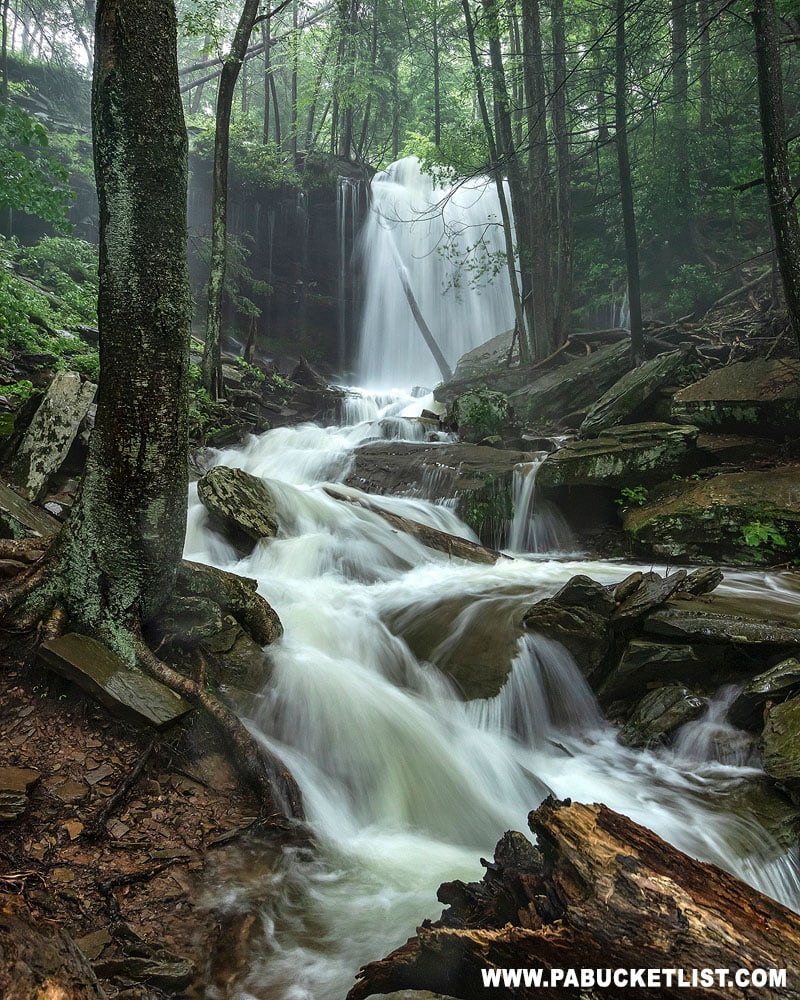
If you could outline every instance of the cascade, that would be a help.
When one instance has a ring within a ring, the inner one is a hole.
[[[565,520],[551,504],[536,498],[535,484],[537,471],[547,453],[542,453],[535,462],[522,464],[514,468],[512,482],[512,501],[514,512],[508,535],[508,549],[517,553],[542,553],[568,550],[571,546],[571,533]]]
[[[352,279],[351,259],[354,239],[361,216],[361,199],[362,183],[360,179],[340,175],[337,180],[337,247],[338,269],[337,277],[338,317],[337,363],[340,371],[345,371],[348,363],[347,339],[348,325],[348,281]]]
[[[240,871],[227,872],[215,904],[232,912],[256,912],[261,930],[236,994],[253,1000],[342,1000],[360,964],[381,957],[406,939],[422,917],[438,913],[435,891],[443,880],[480,878],[479,856],[488,856],[505,829],[526,829],[526,815],[547,793],[604,803],[651,828],[691,855],[713,861],[797,909],[800,903],[797,861],[771,839],[756,814],[721,807],[754,772],[750,760],[727,757],[721,763],[709,749],[719,735],[725,691],[706,716],[684,732],[675,751],[639,751],[621,747],[576,664],[561,647],[527,634],[512,652],[508,678],[496,696],[465,703],[452,680],[439,669],[481,621],[497,628],[580,572],[610,584],[635,567],[583,561],[572,557],[502,560],[493,565],[460,564],[395,530],[373,511],[338,502],[323,492],[323,482],[346,480],[355,447],[378,433],[410,439],[424,399],[351,391],[340,427],[299,426],[272,430],[237,449],[216,453],[216,461],[269,479],[282,525],[278,536],[243,559],[211,528],[194,492],[190,504],[186,556],[255,578],[284,623],[285,637],[269,648],[273,672],[247,722],[254,734],[285,761],[302,789],[316,848],[287,848],[279,857],[253,861],[258,844],[243,852]],[[380,497],[387,509],[465,538],[475,538],[449,507],[417,498]],[[722,587],[777,592],[781,584],[741,572]],[[437,637],[427,660],[414,655],[410,635],[424,625]],[[518,540],[530,535],[530,513],[522,496],[534,470],[520,476]]]
[[[359,237],[356,253],[363,287],[363,304],[360,317],[357,371],[360,384],[376,388],[418,385],[431,387],[441,380],[439,370],[415,322],[398,273],[398,256],[424,319],[451,368],[464,353],[514,325],[513,305],[504,260],[504,245],[499,204],[493,183],[483,177],[451,186],[440,184],[421,171],[419,161],[413,156],[395,162],[372,180],[370,210]]]

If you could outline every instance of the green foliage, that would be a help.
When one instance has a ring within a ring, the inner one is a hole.
[[[47,131],[43,125],[22,109],[12,104],[0,104],[0,210],[9,209],[36,216],[62,229],[68,228],[67,205],[70,194],[66,189],[68,174],[64,167],[48,150],[49,141]]]
[[[0,384],[0,396],[4,397],[14,404],[20,404],[28,400],[34,391],[32,381],[23,379],[11,384]]]
[[[81,240],[63,237],[45,237],[37,245],[20,248],[17,253],[18,272],[33,279],[43,287],[57,295],[79,320],[87,322],[95,322],[98,287],[98,254],[96,245]]]
[[[694,312],[703,313],[722,295],[721,287],[715,275],[704,264],[681,264],[672,282],[667,305],[671,315],[677,317]]]
[[[294,167],[290,155],[282,151],[272,142],[264,144],[260,124],[252,118],[245,117],[232,124],[230,134],[229,156],[231,180],[251,193],[267,190],[276,191],[286,187],[301,187],[301,179]],[[214,139],[214,122],[197,115],[191,122],[192,152],[210,163],[213,159]]]
[[[469,429],[470,436],[479,439],[498,433],[513,419],[507,397],[503,393],[489,390],[485,385],[479,389],[469,390],[457,398],[453,407],[453,417],[459,429]]]
[[[787,547],[787,542],[783,535],[779,532],[775,525],[769,522],[753,521],[743,526],[741,536],[743,543],[750,548],[770,553],[777,549]]]
[[[473,120],[465,120],[456,124],[443,127],[439,147],[429,136],[413,131],[407,132],[402,156],[417,156],[424,172],[430,173],[439,183],[453,183],[457,178],[484,172],[489,161],[488,148],[485,133],[481,124]]]
[[[261,386],[265,383],[266,375],[264,371],[249,363],[243,358],[240,357],[236,359],[235,364],[243,374],[245,381],[256,386]]]
[[[620,496],[615,503],[623,509],[633,506],[642,506],[646,503],[649,493],[648,489],[642,485],[638,485],[633,487],[625,487],[620,490]]]

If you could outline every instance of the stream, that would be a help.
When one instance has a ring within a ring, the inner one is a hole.
[[[505,829],[527,830],[527,814],[547,794],[606,804],[642,823],[691,855],[714,862],[794,908],[800,907],[800,882],[796,861],[775,843],[740,793],[759,772],[751,766],[714,761],[709,733],[723,721],[724,690],[704,718],[684,729],[672,750],[636,751],[620,746],[575,663],[562,648],[530,634],[518,641],[508,682],[493,699],[465,703],[438,665],[480,623],[505,621],[558,588],[578,571],[603,582],[620,581],[634,566],[588,561],[569,551],[524,551],[570,544],[559,525],[538,524],[525,503],[520,503],[510,537],[521,551],[493,566],[462,564],[398,532],[373,512],[333,500],[321,484],[344,482],[358,444],[387,434],[419,441],[420,425],[411,418],[427,400],[354,392],[337,428],[306,425],[269,431],[237,449],[213,453],[213,461],[268,479],[278,504],[280,534],[242,559],[209,525],[195,494],[191,497],[185,557],[258,579],[259,590],[281,616],[286,636],[268,650],[274,673],[249,713],[248,726],[287,764],[301,787],[318,848],[243,849],[240,864],[215,886],[215,906],[259,912],[262,942],[236,997],[257,1000],[343,1000],[358,968],[404,942],[424,916],[439,916],[436,889],[443,880],[481,878],[480,856],[489,857]],[[476,541],[448,504],[435,505],[422,498],[380,497],[386,509]],[[772,603],[795,605],[796,597],[777,575],[734,571],[720,587]],[[401,635],[422,621],[436,630],[438,641],[427,662],[417,661]]]

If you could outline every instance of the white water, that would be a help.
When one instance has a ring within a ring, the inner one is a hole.
[[[508,279],[503,263],[504,245],[499,204],[494,184],[483,178],[454,187],[436,186],[430,176],[421,172],[417,158],[409,157],[396,162],[372,179],[370,211],[356,247],[360,273],[363,277],[364,301],[359,327],[359,352],[356,369],[361,384],[373,387],[424,385],[430,387],[441,381],[441,375],[415,323],[397,272],[397,252],[404,267],[421,313],[452,368],[462,354],[515,325]]]
[[[429,616],[442,636],[431,658],[443,660],[464,640],[483,608],[498,626],[581,571],[607,583],[625,577],[630,566],[539,558],[500,561],[494,566],[463,564],[425,548],[368,511],[329,498],[319,483],[345,478],[354,445],[372,435],[385,416],[409,408],[410,397],[392,402],[373,396],[350,405],[350,418],[367,421],[338,429],[307,426],[271,431],[240,449],[216,454],[217,461],[269,478],[279,505],[280,535],[239,562],[225,542],[208,530],[205,513],[195,499],[190,507],[187,556],[258,578],[260,591],[281,615],[286,636],[269,650],[275,673],[252,711],[252,730],[287,763],[300,785],[319,850],[288,850],[278,859],[255,846],[218,889],[214,905],[257,910],[264,937],[236,997],[276,1000],[342,1000],[359,966],[401,944],[423,917],[440,914],[435,892],[442,880],[481,878],[480,856],[488,857],[505,829],[526,830],[526,815],[550,789],[560,797],[603,802],[650,827],[688,853],[716,862],[796,908],[800,899],[797,869],[753,816],[726,813],[727,796],[756,773],[750,768],[717,761],[694,744],[661,756],[620,747],[575,664],[561,648],[530,635],[520,641],[507,685],[492,699],[464,704],[434,663],[419,662],[386,622],[401,630]],[[381,505],[465,537],[474,537],[449,509],[420,499],[379,498]],[[740,574],[736,585],[757,595],[766,589],[755,575]],[[792,599],[777,577],[767,583],[774,595]]]

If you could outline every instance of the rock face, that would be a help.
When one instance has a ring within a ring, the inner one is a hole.
[[[619,733],[619,741],[628,746],[643,746],[662,741],[683,725],[698,718],[704,710],[706,703],[682,684],[670,684],[658,688],[645,696],[637,705],[628,721]]]
[[[88,411],[98,387],[91,382],[83,382],[77,373],[59,372],[54,377],[19,447],[12,466],[12,480],[19,490],[30,500],[38,500],[44,495],[49,479],[60,467]]]
[[[629,369],[629,345],[627,341],[621,341],[542,373],[533,372],[524,386],[510,393],[509,402],[521,419],[532,423],[561,422],[568,416],[587,409]]]
[[[598,696],[602,704],[609,705],[618,700],[634,697],[654,682],[664,683],[683,680],[699,681],[705,685],[715,676],[719,676],[723,660],[723,646],[706,646],[699,650],[696,646],[685,643],[668,643],[636,638],[630,641],[616,666],[606,679],[598,692]]]
[[[647,409],[661,390],[674,382],[685,373],[690,357],[686,351],[675,351],[644,362],[638,367],[626,373],[591,406],[580,428],[580,435],[585,438],[596,437],[604,431],[617,425],[636,422],[642,412]]]
[[[68,934],[54,923],[35,919],[21,897],[4,894],[0,896],[0,995],[7,1000],[106,1000],[106,993],[102,990],[88,961]]]
[[[750,728],[755,728],[763,717],[764,707],[767,702],[800,692],[800,660],[796,657],[791,657],[780,662],[768,670],[754,677],[744,688],[729,709],[728,717],[734,725]]]
[[[675,419],[695,424],[700,427],[725,432],[734,432],[792,440],[800,436],[800,361],[789,359],[743,361],[714,371],[705,378],[681,390],[675,395],[672,411]]]
[[[764,770],[773,777],[782,781],[789,780],[796,786],[800,786],[800,697],[795,697],[781,704],[773,705],[768,712],[762,736],[762,753]]]
[[[766,472],[748,472],[720,474],[707,479],[670,486],[641,507],[628,508],[623,517],[624,529],[640,552],[671,558],[691,558],[709,561],[726,561],[741,564],[773,563],[793,558],[800,549],[800,465],[785,465]],[[543,465],[540,476],[548,464],[549,458]]]
[[[0,768],[0,822],[9,822],[18,819],[26,809],[28,801],[28,792],[39,779],[41,775],[36,769],[7,766]]]
[[[138,670],[130,669],[108,649],[89,637],[72,633],[64,635],[44,643],[39,647],[38,656],[44,665],[75,683],[107,707],[114,714],[138,725],[148,725],[160,730],[168,727],[191,711],[191,706],[166,686]]]
[[[532,456],[529,452],[499,449],[469,444],[421,444],[393,441],[366,444],[356,450],[353,465],[345,484],[373,494],[383,495],[418,496],[433,500],[456,497],[459,516],[476,531],[484,544],[497,548],[502,546],[504,528],[513,515],[512,492],[513,469],[515,465],[531,462]]]
[[[198,483],[198,496],[213,520],[236,546],[248,551],[252,547],[252,543],[261,539],[274,537],[279,529],[276,513],[276,505],[268,486],[260,479],[240,469],[217,466],[209,471]]]
[[[546,458],[537,474],[537,487],[545,491],[564,487],[581,486],[619,487],[660,482],[676,473],[689,471],[696,467],[697,458],[694,444],[698,434],[697,427],[654,423],[624,425],[604,432],[596,439],[572,441]]]
[[[483,388],[470,390],[458,396],[452,406],[452,419],[457,427],[462,441],[477,443],[490,436],[501,435],[506,432],[513,421],[513,412],[509,405],[507,396],[503,393]]]

